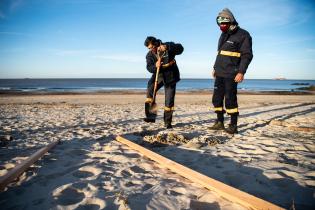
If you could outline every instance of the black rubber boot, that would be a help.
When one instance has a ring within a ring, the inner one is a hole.
[[[171,126],[172,121],[172,117],[173,111],[164,111],[164,123],[166,128],[168,129],[172,128],[172,124]]]
[[[155,123],[155,119],[151,118],[146,118],[148,117],[145,118],[142,120],[148,123]]]
[[[229,116],[231,116],[231,120],[229,125],[225,130],[227,133],[232,134],[238,133],[237,127],[238,117],[239,113],[234,113]]]
[[[146,122],[151,123],[155,123],[156,115],[156,114],[150,112],[151,104],[149,103],[145,103],[145,114],[146,116],[143,120]]]
[[[238,133],[237,126],[236,124],[229,124],[229,126],[225,129],[225,133],[226,132],[230,134],[237,134]]]
[[[209,128],[211,129],[209,130],[224,130],[225,128],[223,122],[216,120],[215,124]]]
[[[218,111],[220,112],[216,112],[217,116],[217,120],[215,121],[214,125],[210,127],[210,130],[222,130],[226,129],[224,127],[224,111]]]
[[[232,113],[234,114],[231,114],[231,119],[230,124],[233,125],[237,125],[238,121],[238,115],[240,114],[236,113]]]

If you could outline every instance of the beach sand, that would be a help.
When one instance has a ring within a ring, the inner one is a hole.
[[[143,123],[145,95],[141,94],[117,94],[51,95],[0,95],[0,132],[1,137],[0,158],[0,176],[4,174],[39,149],[53,141],[60,140],[61,142],[31,167],[17,180],[9,185],[0,195],[1,209],[129,209],[137,210],[146,209],[243,209],[245,208],[174,173],[114,140],[117,135],[123,135],[172,160],[217,180],[253,195],[288,209],[294,205],[295,209],[315,209],[315,95],[239,95],[240,116],[239,123],[239,134],[229,135],[221,131],[213,131],[209,130],[216,116],[211,110],[211,94],[177,94],[176,99],[176,108],[173,119],[174,129],[165,130],[163,122],[163,95],[158,95],[159,115],[156,124]]]

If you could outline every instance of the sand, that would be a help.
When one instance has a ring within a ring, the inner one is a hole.
[[[229,135],[221,131],[212,131],[208,129],[214,121],[216,115],[210,110],[211,94],[179,94],[176,98],[176,110],[174,114],[173,129],[165,130],[162,121],[163,95],[159,95],[158,102],[161,108],[156,123],[147,124],[140,119],[144,117],[143,103],[145,95],[107,94],[86,94],[84,95],[50,95],[0,96],[0,132],[1,137],[0,158],[0,175],[4,175],[9,170],[43,146],[57,140],[62,141],[43,158],[37,162],[17,180],[0,193],[0,204],[2,209],[159,209],[244,209],[244,207],[223,198],[219,195],[200,186],[162,167],[115,140],[115,135],[123,135],[164,156],[217,180],[280,206],[288,209],[294,205],[295,209],[314,209],[315,205],[315,95],[239,95],[240,114],[238,135]]]

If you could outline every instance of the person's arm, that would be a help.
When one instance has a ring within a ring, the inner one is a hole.
[[[166,46],[166,50],[167,50],[175,55],[179,55],[182,54],[182,53],[184,50],[183,46],[181,44],[172,42],[168,42],[163,44]]]
[[[235,82],[241,82],[244,80],[244,76],[251,61],[253,57],[252,48],[252,39],[250,35],[248,34],[247,34],[244,39],[240,48],[241,58],[238,74],[235,77]]]
[[[157,68],[156,66],[156,62],[154,58],[148,54],[146,57],[146,61],[147,65],[146,66],[147,70],[151,73],[155,73]]]
[[[158,47],[158,52],[161,54],[163,54],[163,52],[168,51],[169,53],[170,54],[174,56],[170,58],[173,60],[171,60],[167,63],[162,63],[162,68],[167,68],[176,64],[176,60],[174,58],[175,55],[178,55],[182,53],[184,49],[182,45],[180,44],[176,44],[173,42],[168,42],[164,43]]]
[[[211,75],[212,73],[212,77],[215,78],[216,78],[215,68],[214,70],[213,68]]]
[[[216,60],[221,46],[224,38],[224,33],[221,33],[218,43],[217,48],[217,54],[214,65],[213,66],[211,74],[213,78],[216,78],[216,74],[215,72],[216,68],[215,63],[216,65]]]
[[[248,33],[246,37],[245,35],[244,41],[243,41],[241,46],[240,47],[241,59],[239,67],[239,73],[245,74],[250,63],[253,57],[252,48],[252,39],[250,35]]]

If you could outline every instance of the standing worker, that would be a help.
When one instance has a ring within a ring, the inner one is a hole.
[[[239,112],[237,98],[237,84],[244,80],[244,75],[253,57],[252,50],[252,39],[249,33],[245,30],[239,27],[232,13],[229,9],[225,8],[218,15],[216,20],[219,27],[222,32],[218,44],[218,52],[212,74],[215,79],[214,90],[212,101],[214,109],[217,114],[217,119],[215,124],[210,128],[214,130],[225,130],[227,133],[232,134],[237,133],[237,123]],[[225,99],[225,108],[227,113],[232,117],[229,125],[226,129],[224,126],[224,115],[225,111],[223,107],[223,102]]]
[[[160,89],[164,84],[165,94],[164,121],[165,126],[167,129],[172,128],[171,121],[172,123],[172,116],[174,109],[174,102],[176,90],[176,84],[180,79],[180,75],[178,67],[175,60],[175,56],[181,54],[184,50],[182,45],[172,42],[168,42],[162,43],[161,40],[156,39],[155,37],[150,36],[145,39],[144,45],[149,49],[149,51],[146,56],[146,67],[149,72],[152,73],[152,76],[148,82],[147,87],[146,99],[145,104],[145,112],[146,118],[144,118],[144,121],[154,123],[156,118],[156,114],[150,110],[152,107],[154,87],[157,69],[159,69],[158,80],[156,91]]]

